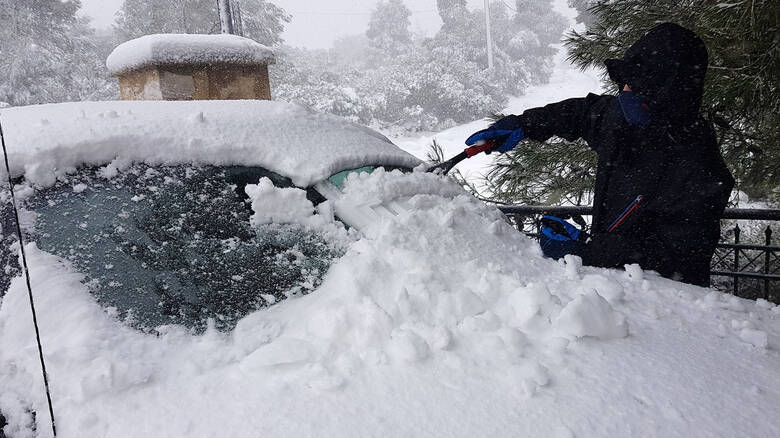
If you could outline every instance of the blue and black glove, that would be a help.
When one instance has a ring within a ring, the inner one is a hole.
[[[524,132],[522,128],[519,115],[509,115],[498,120],[491,125],[486,129],[476,132],[466,139],[465,143],[469,146],[479,142],[488,142],[500,145],[495,150],[501,153],[507,152],[516,146],[524,137]],[[485,152],[488,153],[493,152],[490,150]]]
[[[540,245],[544,255],[549,258],[558,259],[568,254],[572,254],[577,255],[583,243],[587,239],[587,234],[583,232],[572,224],[561,218],[547,215],[542,218],[541,225],[541,232],[539,238]]]

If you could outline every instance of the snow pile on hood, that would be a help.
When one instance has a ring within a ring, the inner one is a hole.
[[[307,186],[340,171],[371,165],[415,167],[420,161],[397,147],[381,134],[336,116],[315,113],[300,106],[275,101],[242,100],[238,101],[132,101],[67,103],[8,108],[0,111],[13,176],[23,175],[30,183],[41,186],[51,185],[60,177],[83,165],[108,165],[114,169],[121,168],[131,162],[144,162],[148,164],[196,164],[261,166],[292,179],[296,185]],[[6,172],[0,169],[0,177]]]
[[[395,216],[378,222],[333,265],[317,291],[245,317],[229,335],[212,330],[198,337],[176,327],[163,327],[158,338],[127,329],[98,306],[80,282],[82,278],[54,257],[29,246],[31,271],[60,431],[65,436],[338,436],[348,434],[359,436],[737,436],[748,430],[758,436],[778,436],[780,429],[774,410],[780,400],[780,308],[763,301],[753,302],[663,279],[631,265],[625,272],[582,267],[576,257],[557,262],[542,258],[537,245],[511,228],[498,211],[455,189],[453,183],[427,173],[380,172],[348,177],[345,190],[354,202],[390,201],[407,186],[438,184],[441,188],[409,197]],[[36,410],[39,436],[47,436],[46,409],[24,281],[16,277],[0,308],[0,408],[9,418],[9,432],[21,437]]]
[[[235,35],[222,34],[218,35],[194,34],[154,34],[140,37],[121,44],[113,50],[106,60],[106,65],[110,74],[117,75],[128,71],[137,70],[153,65],[197,64],[204,65],[218,63],[225,63],[243,65],[269,64],[274,62],[274,54],[271,49],[250,39]]]

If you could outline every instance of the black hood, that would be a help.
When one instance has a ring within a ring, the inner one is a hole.
[[[690,121],[698,116],[701,105],[704,82],[708,61],[708,53],[702,40],[692,31],[672,23],[665,23],[654,27],[629,48],[622,59],[607,59],[605,63],[610,78],[621,87],[627,83],[632,90],[644,97],[654,119],[662,119],[672,122]]]

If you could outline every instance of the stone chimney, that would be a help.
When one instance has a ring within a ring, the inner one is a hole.
[[[210,100],[261,99],[270,100],[271,96],[267,65],[275,63],[272,50],[250,39],[234,35],[170,34],[157,34],[144,36],[121,44],[108,56],[106,63],[110,74],[118,78],[122,100]]]

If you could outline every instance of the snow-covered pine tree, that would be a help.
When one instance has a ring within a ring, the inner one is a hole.
[[[589,8],[600,0],[568,0],[569,7],[577,11],[577,15],[574,19],[579,23],[583,23],[587,26],[593,24],[594,19],[593,15],[589,12]]]
[[[203,33],[208,34],[221,32],[216,0],[125,0],[117,15],[115,26],[119,38],[124,41],[144,35],[158,33]],[[284,29],[284,24],[289,22],[291,18],[282,8],[264,0],[240,0],[244,35],[268,46],[281,44],[281,35]]]
[[[447,31],[451,31],[463,24],[464,18],[467,14],[467,0],[436,0],[439,15],[443,22],[442,29]]]
[[[396,56],[408,50],[412,42],[412,37],[409,29],[411,12],[401,0],[380,0],[371,15],[366,34],[371,48],[377,51],[380,58]]]
[[[567,41],[572,60],[581,67],[600,66],[605,58],[620,57],[627,47],[652,27],[661,22],[674,22],[694,30],[706,42],[710,58],[702,112],[710,115],[720,136],[723,153],[738,183],[738,188],[757,198],[779,199],[780,189],[780,91],[780,2],[773,0],[736,0],[725,2],[714,2],[703,0],[661,0],[650,2],[639,0],[596,1],[589,11],[595,21],[584,33],[571,33]]]
[[[486,183],[494,201],[535,205],[559,205],[564,203],[574,205],[589,205],[591,198],[595,175],[596,156],[583,141],[569,142],[557,138],[553,138],[544,143],[528,140],[524,140],[514,149],[498,158],[494,167],[486,176]]]
[[[76,16],[82,4],[77,0],[0,0],[0,71],[4,72],[0,80],[0,100],[15,105],[21,105],[78,100],[109,98],[117,95],[116,86],[109,79],[105,69],[102,53],[98,46],[99,42],[86,19]]]
[[[552,58],[558,49],[554,46],[560,43],[563,32],[567,27],[566,19],[552,8],[552,0],[515,0],[516,11],[513,21],[515,32],[511,42],[506,49],[513,58],[523,59],[530,68],[533,83],[546,82],[552,71]]]

